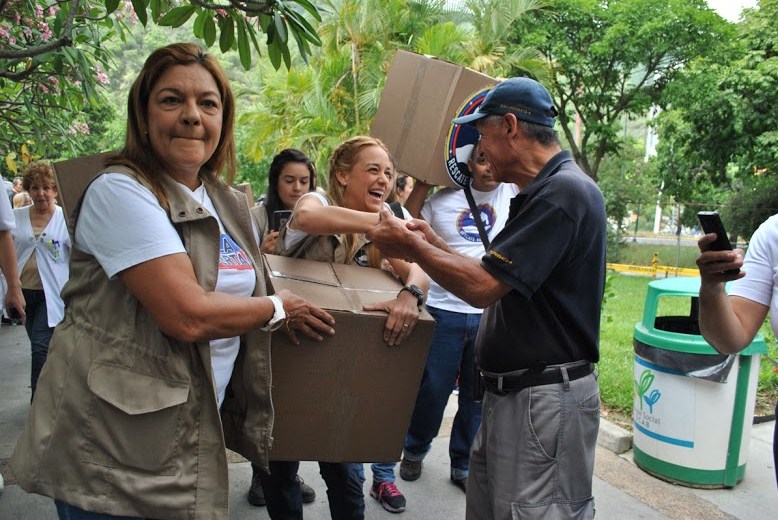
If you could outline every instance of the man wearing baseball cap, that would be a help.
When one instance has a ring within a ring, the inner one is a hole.
[[[482,425],[472,446],[467,491],[467,519],[555,518],[588,519],[593,517],[592,477],[599,420],[599,391],[593,364],[599,360],[599,325],[605,273],[605,245],[606,223],[603,198],[595,183],[576,165],[569,152],[562,150],[554,127],[556,111],[545,87],[528,78],[510,78],[493,87],[475,113],[455,119],[453,123],[474,125],[481,135],[481,149],[489,161],[495,181],[515,183],[521,192],[512,200],[508,221],[480,261],[449,250],[425,222],[416,220],[405,223],[385,212],[378,226],[366,236],[387,256],[407,257],[420,265],[437,283],[475,307],[485,308],[476,342],[476,358],[484,388]]]

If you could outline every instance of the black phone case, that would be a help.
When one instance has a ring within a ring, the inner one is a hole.
[[[710,244],[710,250],[719,251],[731,250],[733,249],[725,229],[717,211],[702,211],[697,214],[700,223],[705,234],[716,233],[717,236],[714,242]],[[724,270],[724,274],[738,274],[741,269]]]
[[[278,210],[273,213],[272,226],[271,230],[276,231],[280,230],[281,226],[291,217],[292,211],[288,210]]]
[[[718,213],[714,211],[715,212],[698,212],[698,219],[705,234],[716,233],[717,236],[715,241],[710,245],[710,249],[718,251],[731,250],[732,246],[729,240],[725,229]]]

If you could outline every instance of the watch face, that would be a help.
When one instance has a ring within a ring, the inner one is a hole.
[[[272,332],[277,330],[284,324],[285,320],[283,319],[271,319],[271,322],[267,325],[267,329]]]

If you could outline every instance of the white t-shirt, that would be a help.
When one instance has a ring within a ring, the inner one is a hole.
[[[15,226],[15,219],[10,202],[7,197],[3,197],[1,192],[0,194],[0,199],[5,199],[0,202],[0,231],[14,230]]]
[[[774,215],[762,223],[749,242],[749,246],[745,256],[743,268],[747,275],[743,278],[732,282],[728,294],[745,298],[769,307],[771,324],[774,332],[778,335],[778,215]]]
[[[455,251],[474,258],[481,258],[485,253],[476,224],[468,204],[464,189],[444,188],[437,191],[426,200],[420,214],[431,226],[436,233]],[[504,228],[509,212],[510,200],[517,195],[518,189],[515,184],[503,183],[490,192],[483,192],[473,189],[472,194],[488,237],[492,239]],[[430,278],[430,289],[427,301],[427,305],[449,311],[469,314],[482,313],[482,309],[474,308],[440,286]]]
[[[76,247],[96,258],[109,277],[113,278],[121,271],[140,263],[171,254],[187,253],[175,228],[151,191],[127,175],[115,173],[108,173],[95,180],[86,192],[76,228]],[[181,188],[204,207],[217,220],[220,230],[220,258],[215,291],[244,296],[253,294],[256,281],[254,270],[250,258],[233,240],[226,232],[203,185],[193,191],[180,183]],[[211,361],[218,404],[222,404],[226,387],[229,382],[240,345],[240,337],[230,337],[210,341]]]

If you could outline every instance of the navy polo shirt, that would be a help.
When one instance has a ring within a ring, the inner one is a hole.
[[[551,159],[528,186],[512,200],[508,221],[505,227],[494,239],[481,264],[491,274],[512,288],[505,296],[486,309],[482,318],[476,342],[478,367],[489,372],[503,373],[526,368],[584,360],[599,361],[600,312],[605,278],[606,219],[603,197],[597,185],[575,164],[569,152],[563,150]]]

